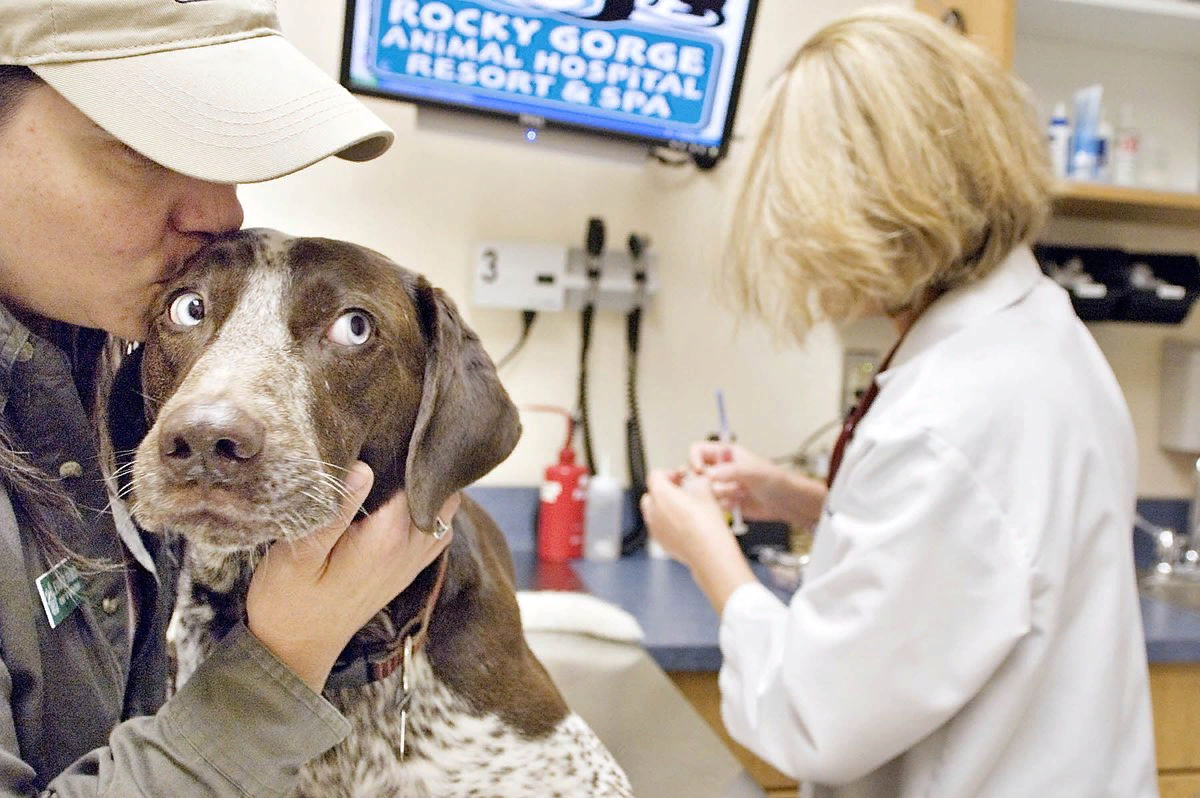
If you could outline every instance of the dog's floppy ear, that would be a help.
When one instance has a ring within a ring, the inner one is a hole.
[[[514,448],[522,432],[518,412],[499,379],[493,363],[473,331],[464,324],[452,300],[439,289],[434,288],[422,277],[416,278],[415,299],[426,343],[426,360],[422,394],[407,455],[405,485],[410,515],[419,529],[432,529],[435,515],[451,494],[480,478],[506,458]]]

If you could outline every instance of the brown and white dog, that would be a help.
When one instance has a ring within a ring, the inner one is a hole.
[[[480,343],[443,292],[374,251],[338,240],[289,237],[275,231],[247,230],[221,238],[204,249],[165,286],[140,355],[128,360],[122,376],[140,380],[149,428],[131,464],[131,513],[146,530],[183,535],[187,548],[174,625],[180,684],[244,612],[244,594],[254,565],[267,544],[279,540],[301,545],[306,534],[331,522],[345,493],[341,478],[355,458],[370,464],[376,480],[364,507],[368,512],[403,488],[415,524],[432,531],[436,513],[448,497],[491,470],[511,452],[521,432],[517,413]],[[515,594],[512,562],[503,534],[479,506],[464,496],[449,549],[351,641],[324,693],[352,722],[351,736],[302,773],[300,796],[542,797],[547,796],[631,796],[626,776],[585,722],[572,713],[524,640]],[[409,660],[401,654],[407,637],[419,648]]]

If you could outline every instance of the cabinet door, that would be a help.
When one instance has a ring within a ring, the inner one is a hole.
[[[769,797],[796,795],[798,786],[796,781],[780,772],[731,739],[725,730],[720,715],[720,698],[716,672],[673,671],[667,674],[696,710],[718,735],[755,781],[767,791]]]
[[[1007,68],[1012,68],[1015,31],[1016,0],[915,0],[915,8],[962,29],[967,36],[993,55]]]
[[[1160,774],[1159,781],[1160,798],[1200,798],[1200,772],[1196,773],[1180,773]]]
[[[1200,726],[1200,667],[1195,664],[1152,663],[1149,669],[1154,721],[1157,762],[1159,770],[1177,771],[1200,770],[1200,736],[1195,732]]]

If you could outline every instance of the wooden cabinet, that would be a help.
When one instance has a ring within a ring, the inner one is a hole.
[[[1200,663],[1190,664],[1151,664],[1150,677],[1161,798],[1200,798]],[[720,703],[716,672],[685,671],[667,674],[697,711],[721,738],[770,798],[795,798],[797,783],[774,768],[731,739],[725,731],[720,716]]]
[[[797,782],[779,771],[730,738],[725,729],[720,716],[720,701],[716,671],[676,671],[667,674],[687,699],[743,765],[751,776],[767,793],[770,798],[795,798],[797,791]]]
[[[1123,52],[1158,53],[1175,60],[1163,63],[1153,77],[1158,91],[1164,81],[1190,80],[1194,69],[1179,65],[1200,58],[1200,3],[1177,0],[1107,0],[1098,3],[1091,0],[915,0],[916,9],[951,23],[1029,83],[1037,94],[1038,76],[1023,73],[1021,59],[1016,56],[1019,41],[1051,39],[1064,42],[1064,52],[1076,52],[1079,44],[1089,44],[1111,54]],[[1172,189],[1125,188],[1103,184],[1063,181],[1055,190],[1055,215],[1066,217],[1189,225],[1200,223],[1200,196],[1194,183]],[[1200,129],[1196,129],[1192,140],[1178,143],[1177,163],[1194,163],[1195,152],[1200,146]],[[1065,96],[1039,97],[1043,105],[1070,99]],[[1180,119],[1189,115],[1184,106],[1167,104],[1170,109],[1179,108]],[[1143,129],[1143,160],[1147,158],[1146,145],[1149,137]],[[1183,96],[1191,96],[1190,84],[1180,84]],[[1108,111],[1109,122],[1117,123],[1115,106]],[[1095,68],[1117,68],[1098,63]],[[1092,82],[1106,82],[1093,76]]]
[[[1200,664],[1162,664],[1151,664],[1150,672],[1157,756],[1159,769],[1175,771],[1193,769],[1200,772]]]
[[[1200,774],[1160,774],[1159,782],[1160,798],[1200,798]]]
[[[1181,664],[1164,663],[1150,665],[1151,692],[1154,712],[1154,726],[1161,798],[1200,798],[1200,664]]]
[[[916,0],[915,7],[919,10],[940,19],[958,29],[993,55],[1008,68],[1013,66],[1013,53],[1016,33],[1015,22],[1016,7],[1015,0]]]

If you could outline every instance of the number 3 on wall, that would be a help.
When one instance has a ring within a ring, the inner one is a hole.
[[[498,254],[496,250],[492,248],[487,248],[481,253],[480,260],[480,279],[485,283],[492,284],[498,279]]]

